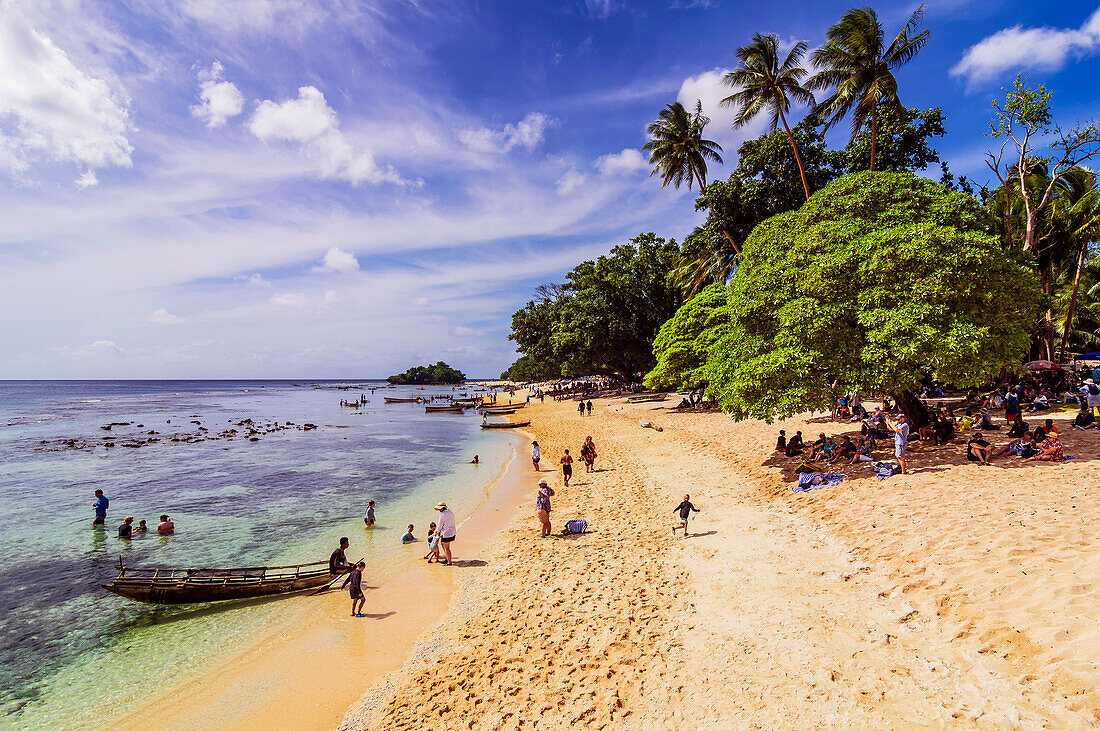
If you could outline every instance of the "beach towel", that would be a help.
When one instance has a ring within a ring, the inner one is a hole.
[[[798,485],[793,488],[793,492],[799,492],[824,488],[839,485],[844,479],[844,474],[823,474],[819,472],[801,473],[798,476]]]
[[[582,519],[573,519],[565,522],[565,529],[570,533],[585,533],[587,529],[587,522]]]
[[[877,479],[881,481],[900,472],[900,465],[894,465],[893,463],[877,462],[873,464],[873,471]]]

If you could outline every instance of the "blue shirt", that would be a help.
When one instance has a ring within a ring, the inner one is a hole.
[[[909,424],[906,422],[899,424],[895,433],[895,444],[898,446],[907,446],[909,430]]]
[[[407,543],[412,542],[416,540],[414,535],[410,532],[406,532],[401,538],[402,543]]]
[[[97,498],[95,505],[95,513],[97,517],[105,517],[109,506],[109,499],[105,496],[101,496]]]

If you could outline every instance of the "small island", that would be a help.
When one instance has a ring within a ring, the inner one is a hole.
[[[455,384],[464,382],[466,378],[465,374],[442,361],[434,365],[410,367],[406,372],[391,376],[387,379],[391,384],[403,385]]]

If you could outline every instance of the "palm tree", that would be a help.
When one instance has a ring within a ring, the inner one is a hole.
[[[701,101],[697,101],[695,112],[691,114],[679,101],[668,105],[658,114],[658,119],[646,127],[651,139],[642,147],[651,153],[649,163],[655,166],[651,176],[660,173],[663,179],[662,188],[671,183],[678,189],[686,181],[689,190],[697,179],[701,192],[705,185],[707,170],[707,159],[722,164],[721,154],[722,147],[716,142],[703,138],[703,131],[710,120],[702,112]]]
[[[697,181],[701,192],[706,186],[707,160],[722,164],[722,147],[716,142],[704,138],[702,133],[711,120],[702,113],[701,101],[697,100],[695,111],[690,114],[680,101],[667,105],[659,114],[657,119],[646,128],[651,138],[642,148],[650,152],[649,164],[655,165],[650,177],[661,173],[663,188],[671,183],[678,189],[685,181],[690,190],[693,182]],[[723,234],[739,254],[739,247],[724,229]]]
[[[806,41],[799,41],[780,63],[779,56],[779,39],[775,34],[764,35],[756,33],[751,44],[738,49],[739,67],[723,77],[723,84],[741,90],[723,99],[722,104],[739,108],[733,128],[741,128],[765,109],[771,114],[770,129],[775,130],[781,121],[793,149],[807,200],[810,193],[800,153],[786,119],[792,101],[813,106],[815,101],[812,93],[801,84],[808,72],[799,64],[807,48]]]
[[[871,170],[874,170],[877,144],[877,110],[881,104],[900,105],[894,71],[909,62],[926,44],[930,32],[926,30],[911,37],[923,19],[924,9],[923,3],[912,15],[906,25],[889,46],[885,46],[883,26],[873,8],[850,9],[828,30],[826,44],[813,53],[812,61],[821,71],[813,76],[808,83],[809,88],[817,90],[833,89],[832,94],[815,108],[814,113],[824,119],[828,129],[852,112],[852,139],[870,120],[871,134]]]
[[[1051,209],[1051,219],[1059,224],[1062,235],[1069,247],[1070,262],[1075,261],[1074,278],[1062,328],[1062,334],[1059,352],[1059,360],[1063,360],[1075,317],[1079,291],[1090,244],[1100,239],[1100,190],[1097,186],[1097,174],[1086,168],[1078,166],[1070,171],[1058,181],[1059,194],[1055,199]]]

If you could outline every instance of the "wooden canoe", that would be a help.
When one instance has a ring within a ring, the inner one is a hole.
[[[420,399],[415,397],[413,398],[404,398],[384,397],[384,401],[387,403],[417,403]]]
[[[482,404],[479,408],[484,411],[490,411],[508,409],[518,409],[526,406],[526,402],[518,402],[520,403],[506,404]]]
[[[488,422],[481,424],[481,429],[501,429],[525,427],[530,425],[532,421],[527,421],[523,422],[495,423],[488,423]]]
[[[224,569],[137,569],[120,566],[118,577],[102,587],[109,591],[137,601],[156,604],[181,604],[214,602],[291,593],[322,587],[337,577],[329,572],[328,561],[286,566]]]
[[[457,413],[461,413],[465,407],[448,405],[449,406],[425,406],[425,413],[442,413],[446,412]]]

